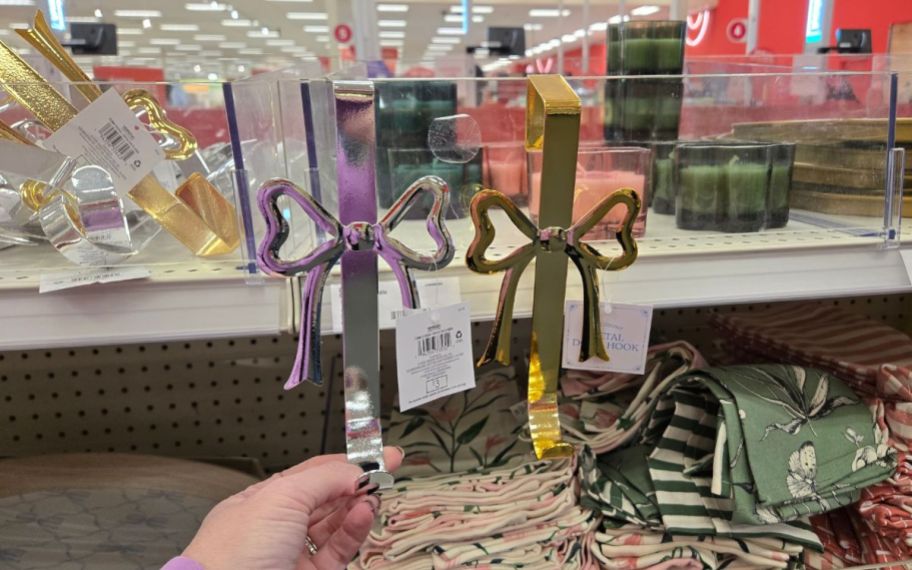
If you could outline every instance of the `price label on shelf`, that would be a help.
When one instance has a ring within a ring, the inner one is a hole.
[[[613,303],[609,306],[605,305],[601,306],[601,325],[604,342],[611,360],[606,361],[593,357],[583,362],[579,360],[584,314],[582,301],[568,301],[565,306],[564,329],[564,340],[562,354],[562,366],[570,369],[644,374],[652,321],[653,308],[649,306]]]
[[[458,278],[431,278],[415,280],[422,308],[436,308],[443,307],[461,299],[461,293]],[[396,320],[411,311],[403,307],[398,282],[394,280],[380,281],[378,292],[379,314],[379,329],[390,329],[395,327]],[[342,332],[342,304],[341,285],[335,284],[330,287],[332,323],[334,331]]]
[[[164,159],[164,154],[157,141],[114,89],[109,89],[65,125],[43,142],[46,147],[70,157],[82,157],[89,163],[103,168],[111,175],[116,193],[123,197],[146,176]]]
[[[135,266],[137,267],[106,267],[94,268],[76,271],[41,275],[39,283],[39,294],[48,293],[88,285],[110,283],[122,281],[148,278],[152,273],[147,267]]]
[[[401,317],[396,320],[396,347],[400,410],[404,411],[448,395],[474,388],[475,384],[469,304],[462,303],[441,308],[417,310]]]

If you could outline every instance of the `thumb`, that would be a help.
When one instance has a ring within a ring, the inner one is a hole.
[[[296,508],[308,517],[321,505],[342,497],[356,494],[356,484],[363,472],[361,468],[350,463],[335,462],[322,464],[306,470],[286,475],[271,481],[251,499],[268,504],[280,503],[287,508],[287,501],[292,501]]]

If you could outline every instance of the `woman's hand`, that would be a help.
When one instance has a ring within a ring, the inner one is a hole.
[[[346,567],[366,539],[380,506],[378,495],[359,494],[356,485],[363,472],[360,468],[347,462],[344,454],[315,457],[248,488],[216,505],[206,518],[184,555],[201,564],[205,570],[340,570]],[[396,471],[403,458],[403,450],[387,446],[384,450],[384,459],[388,472]],[[316,554],[310,556],[307,546],[307,536],[317,548]]]

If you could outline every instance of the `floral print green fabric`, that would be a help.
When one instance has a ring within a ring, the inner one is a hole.
[[[480,375],[474,389],[444,398],[405,412],[393,411],[389,424],[385,430],[387,444],[401,446],[406,452],[405,462],[397,473],[397,478],[460,472],[478,468],[487,469],[515,465],[534,459],[530,443],[519,438],[524,424],[511,412],[511,407],[521,402],[517,381],[512,367],[503,367]]]
[[[839,380],[823,372],[791,366],[769,365],[709,369],[683,376],[663,395],[651,418],[642,443],[655,446],[647,461],[665,526],[673,532],[704,534],[710,532],[739,534],[741,526],[768,525],[775,526],[857,501],[860,489],[889,477],[896,465],[895,451],[887,445],[885,433],[878,427],[869,409]]]

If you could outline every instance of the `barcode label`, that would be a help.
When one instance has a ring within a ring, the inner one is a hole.
[[[452,338],[450,330],[444,332],[432,335],[419,339],[417,348],[419,356],[424,356],[442,351],[448,349],[452,346]]]
[[[118,130],[115,124],[110,120],[102,126],[99,133],[113,150],[120,160],[126,162],[137,153],[137,149],[128,141],[124,137]]]
[[[432,309],[409,311],[396,320],[396,355],[400,410],[404,411],[445,396],[473,388],[475,382],[469,306],[465,303]]]
[[[79,112],[76,116],[44,141],[45,147],[66,156],[82,159],[85,163],[100,167],[109,172],[115,191],[123,198],[166,157],[158,142],[145,124],[140,121],[115,89],[109,89],[100,97]]]

